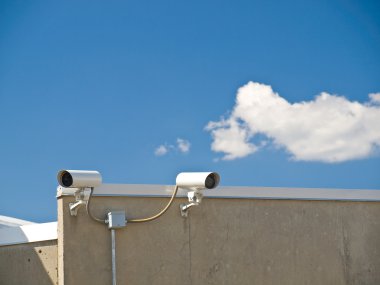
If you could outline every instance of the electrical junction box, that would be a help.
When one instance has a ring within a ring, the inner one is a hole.
[[[108,213],[108,228],[111,229],[115,229],[122,228],[126,226],[126,218],[125,211],[114,211]]]

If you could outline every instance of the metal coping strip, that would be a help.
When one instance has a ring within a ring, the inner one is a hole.
[[[229,187],[219,187],[215,189],[204,191],[204,196],[210,198],[235,199],[251,199],[306,200],[333,200],[356,201],[380,201],[380,190],[343,189],[306,188],[247,187]],[[174,186],[170,185],[118,184],[103,184],[94,189],[94,196],[103,196],[107,197],[111,196],[142,197],[167,197],[171,195]],[[57,190],[57,197],[73,195],[77,189],[73,188],[64,188],[59,186]],[[177,197],[187,197],[187,189],[179,189]]]

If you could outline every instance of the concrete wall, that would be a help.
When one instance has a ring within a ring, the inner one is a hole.
[[[15,245],[3,246],[0,247],[0,285],[18,285],[22,284],[35,285],[47,285],[58,284],[57,269],[57,239],[48,241],[29,243]]]
[[[177,200],[166,214],[156,221],[139,224],[130,224],[116,232],[117,276],[118,284],[138,285],[167,284],[308,284],[380,284],[380,202],[297,201],[293,200],[221,199],[214,198],[204,199],[201,206],[192,208],[187,219],[182,218],[179,213],[179,203],[186,201],[182,198]],[[77,218],[69,215],[68,203],[73,201],[73,197],[63,196],[58,199],[58,265],[60,285],[95,284],[111,284],[111,243],[110,232],[106,226],[92,221],[86,214],[84,209],[79,209]],[[166,204],[168,198],[98,197],[94,196],[92,202],[94,216],[104,216],[108,211],[126,209],[128,218],[149,216]]]

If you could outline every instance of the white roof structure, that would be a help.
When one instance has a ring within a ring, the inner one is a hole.
[[[21,225],[25,225],[36,224],[33,222],[24,220],[11,217],[0,215],[0,229],[5,228],[23,226]]]
[[[26,243],[53,240],[57,239],[57,222],[51,222],[49,223],[33,224],[25,225],[21,226],[11,227],[0,229],[0,246],[4,246],[9,245]]]
[[[42,241],[48,240],[52,240],[57,239],[57,222],[45,223],[36,223],[29,221],[24,220],[11,217],[5,216],[0,215],[0,246],[4,246],[8,245]]]

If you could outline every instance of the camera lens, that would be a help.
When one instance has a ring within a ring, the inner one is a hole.
[[[69,172],[65,171],[67,172],[64,172],[61,178],[62,183],[64,187],[69,187],[73,184],[73,180],[72,176]]]
[[[216,183],[214,174],[209,174],[211,175],[208,175],[205,181],[205,184],[206,188],[210,189],[214,188]]]

